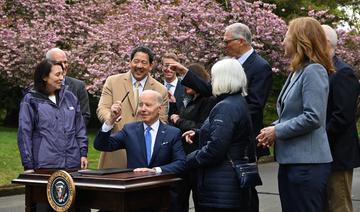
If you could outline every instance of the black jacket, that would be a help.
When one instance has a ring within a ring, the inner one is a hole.
[[[70,77],[66,76],[65,79],[65,84],[68,90],[72,92],[78,99],[80,103],[81,112],[84,119],[86,125],[89,123],[91,114],[90,111],[89,100],[87,91],[85,87],[85,83],[83,81]]]
[[[173,125],[180,129],[183,133],[189,130],[195,129],[199,129],[208,116],[211,110],[214,106],[216,102],[215,97],[207,97],[199,96],[190,101],[187,106],[181,109],[179,114],[179,120]],[[195,139],[193,144],[189,144],[183,140],[183,145],[186,155],[195,150],[198,149],[198,139]]]
[[[360,167],[360,151],[359,142],[356,125],[356,103],[360,90],[360,86],[359,82],[350,66],[340,60],[334,56],[333,60],[336,70],[336,72],[330,76],[330,86],[327,111],[327,130],[329,142],[333,158],[333,170],[342,170],[351,169],[356,167]]]
[[[266,60],[259,55],[254,51],[247,59],[244,63],[243,67],[247,77],[248,85],[248,95],[246,98],[250,112],[253,125],[253,132],[254,136],[258,135],[260,131],[263,127],[263,110],[271,89],[272,83],[272,71],[270,66]],[[210,83],[206,82],[194,74],[190,70],[185,76],[182,81],[182,84],[195,90],[204,96],[212,96],[212,88]],[[261,148],[257,148],[257,154],[259,157],[265,155],[269,155],[269,151],[268,148],[259,147]]]
[[[202,126],[199,131],[199,142],[201,149],[194,151],[187,156],[186,165],[189,169],[194,168],[198,169],[198,203],[202,206],[220,208],[241,208],[245,206],[239,201],[243,199],[244,192],[240,188],[234,171],[227,157],[228,153],[234,161],[244,158],[244,152],[247,146],[253,144],[250,139],[251,131],[251,123],[250,114],[245,99],[239,94],[228,95],[221,96],[219,101],[210,112],[209,117]]]

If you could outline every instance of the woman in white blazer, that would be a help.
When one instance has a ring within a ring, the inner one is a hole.
[[[263,128],[257,138],[261,146],[269,146],[275,143],[275,157],[279,164],[278,178],[279,190],[282,208],[283,212],[318,212],[323,211],[323,203],[325,200],[325,190],[327,181],[330,171],[331,154],[326,133],[326,111],[329,86],[328,75],[335,71],[328,50],[326,37],[319,22],[313,18],[307,17],[301,17],[291,21],[283,43],[285,50],[285,54],[291,61],[291,73],[282,89],[277,101],[277,111],[279,119],[275,121],[273,126]]]

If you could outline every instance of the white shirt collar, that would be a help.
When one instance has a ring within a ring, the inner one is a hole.
[[[144,88],[146,81],[148,78],[148,74],[145,78],[140,81],[140,84],[142,88]],[[133,76],[131,73],[132,86],[133,85],[134,86],[137,81]]]
[[[174,80],[171,82],[170,83],[166,81],[164,81],[164,86],[168,85],[166,84],[170,84],[174,87],[176,87],[176,86],[178,82],[178,78],[176,76],[175,80]]]
[[[254,51],[254,50],[252,47],[251,49],[238,58],[238,62],[239,61],[242,66],[244,63],[248,58]]]
[[[159,127],[160,123],[159,119],[150,126],[153,131],[156,132],[157,132]],[[147,124],[143,123],[144,128],[144,132],[148,126]]]

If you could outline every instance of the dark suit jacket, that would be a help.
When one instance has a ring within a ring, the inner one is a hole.
[[[169,118],[170,120],[170,116],[173,114],[178,114],[180,111],[184,106],[183,102],[184,94],[184,87],[181,83],[180,79],[179,79],[175,88],[174,95],[176,99],[176,103],[169,103],[168,119]]]
[[[127,168],[137,168],[146,167],[150,168],[155,167],[160,167],[163,172],[169,172],[179,174],[185,170],[185,154],[182,146],[180,130],[174,127],[160,123],[155,142],[152,157],[149,165],[147,164],[146,151],[143,122],[133,122],[124,125],[123,129],[110,136],[111,132],[103,132],[99,131],[95,139],[94,144],[95,149],[102,151],[113,151],[121,149],[126,149],[127,153]]]
[[[78,99],[80,103],[81,112],[84,119],[86,125],[89,123],[91,114],[90,111],[89,100],[87,91],[85,87],[85,83],[82,81],[71,77],[65,76],[65,86],[66,84],[68,90],[72,92]]]
[[[333,169],[338,170],[351,169],[360,166],[360,153],[359,142],[356,125],[356,104],[360,89],[359,82],[350,66],[340,60],[334,56],[333,60],[336,70],[336,72],[330,76],[330,86],[327,113],[327,125],[326,127],[331,150],[333,158]]]
[[[243,67],[247,77],[248,85],[248,95],[246,99],[250,112],[253,125],[253,130],[254,136],[258,135],[259,131],[263,128],[263,111],[265,104],[270,92],[272,84],[272,71],[270,66],[266,60],[264,59],[254,51],[247,59],[244,63]],[[204,96],[212,96],[212,88],[210,83],[204,81],[200,78],[194,74],[190,70],[185,76],[182,81],[182,84],[188,87],[192,88]],[[269,149],[257,148],[257,156],[269,155]]]

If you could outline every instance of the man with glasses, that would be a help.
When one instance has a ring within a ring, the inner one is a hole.
[[[258,135],[260,130],[263,128],[263,110],[271,89],[272,81],[272,73],[270,65],[265,59],[258,55],[251,45],[252,37],[250,30],[247,26],[241,23],[235,23],[226,27],[224,36],[225,50],[226,54],[231,57],[237,58],[242,65],[246,74],[248,82],[248,95],[246,98],[252,118],[253,130],[254,136]],[[268,148],[261,148],[257,148],[257,157],[261,157],[270,153]]]
[[[168,116],[170,120],[170,118],[172,114],[177,114],[179,113],[181,108],[184,107],[183,98],[184,100],[184,88],[181,84],[181,80],[177,77],[177,73],[169,68],[169,64],[180,61],[179,60],[179,59],[175,53],[165,53],[162,58],[162,73],[163,71],[164,84],[168,91],[169,103],[169,107]]]
[[[101,123],[103,123],[111,118],[111,106],[116,103],[121,103],[122,113],[121,117],[117,119],[112,130],[113,133],[122,129],[125,124],[136,121],[142,120],[137,112],[138,108],[139,97],[144,90],[153,90],[158,92],[161,94],[163,101],[159,117],[162,122],[167,122],[168,100],[167,88],[159,82],[149,75],[153,67],[154,53],[150,48],[143,46],[139,46],[132,50],[129,63],[130,67],[130,71],[124,73],[113,75],[108,77],[104,85],[97,110],[97,115]],[[127,168],[126,154],[125,150],[119,150],[114,152],[102,152],[100,157],[99,168]]]
[[[51,61],[55,63],[59,63],[62,64],[64,72],[65,77],[63,81],[63,82],[67,88],[69,90],[77,97],[80,103],[81,112],[84,119],[86,125],[89,123],[91,114],[90,111],[89,100],[87,91],[85,87],[85,83],[83,81],[67,76],[66,76],[68,68],[68,62],[66,54],[64,51],[58,48],[53,48],[46,52],[46,59]]]

